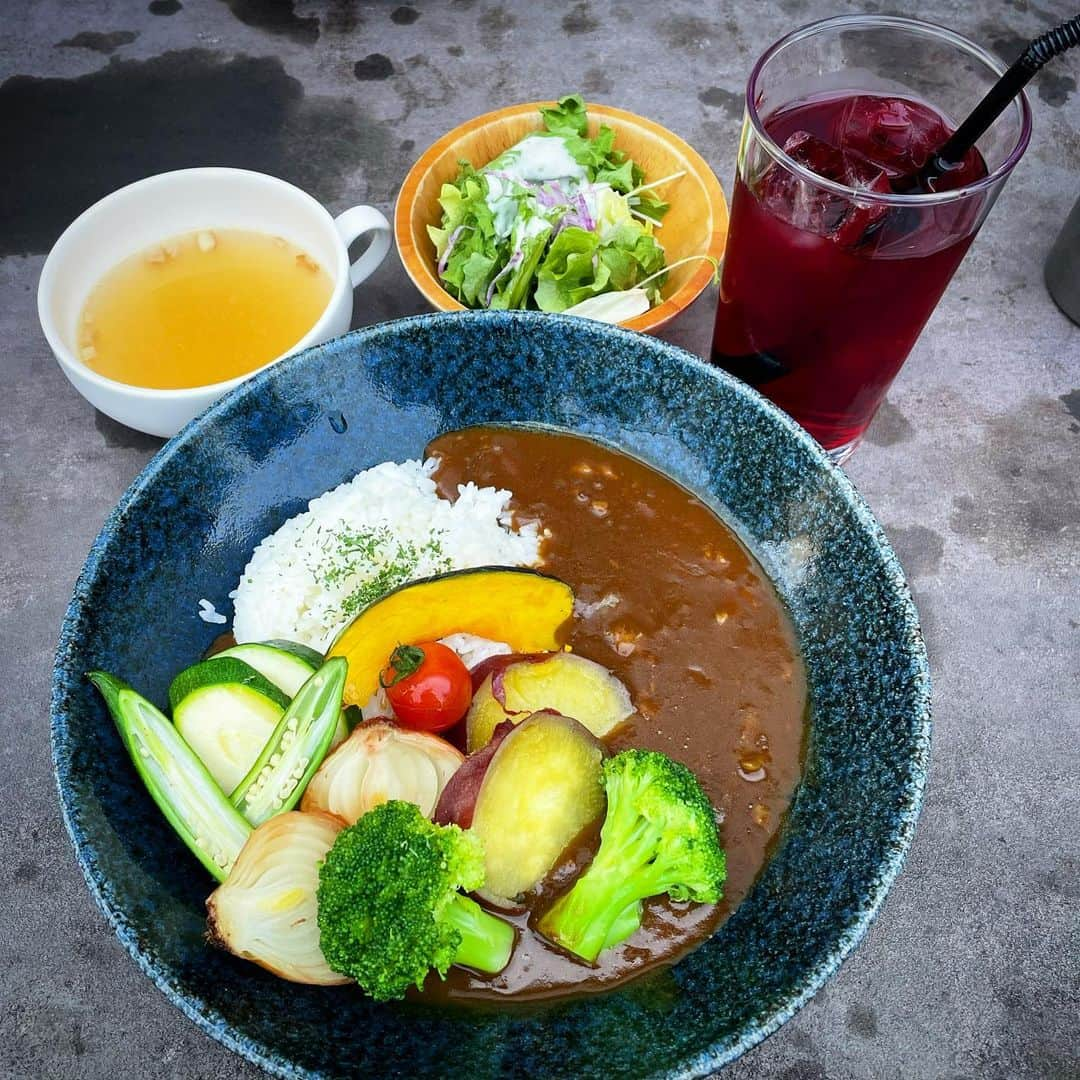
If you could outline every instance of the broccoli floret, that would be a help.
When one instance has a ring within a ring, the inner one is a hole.
[[[656,751],[628,750],[607,759],[602,767],[607,807],[599,848],[589,868],[540,920],[539,929],[549,940],[592,963],[602,950],[624,941],[640,927],[643,900],[664,894],[676,899],[715,904],[720,898],[727,868],[713,809],[692,772],[683,765]]]
[[[480,839],[456,826],[439,826],[426,819],[414,804],[391,800],[363,815],[354,825],[341,831],[320,868],[317,899],[321,950],[331,969],[354,979],[371,997],[381,1001],[402,997],[409,985],[421,986],[432,967],[443,977],[454,963],[495,974],[507,964],[514,942],[514,928],[457,891],[481,888],[484,880],[484,858]]]

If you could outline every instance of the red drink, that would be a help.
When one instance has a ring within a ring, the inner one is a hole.
[[[778,107],[761,121],[768,138],[798,164],[831,183],[821,184],[777,158],[763,157],[756,167],[743,165],[736,180],[713,347],[713,362],[752,384],[801,423],[825,448],[848,451],[863,433],[973,239],[986,208],[986,193],[940,201],[926,195],[897,200],[889,179],[916,171],[953,130],[938,111],[917,100],[860,93],[829,93]],[[941,180],[936,192],[960,189],[987,176],[987,167],[979,151],[972,150],[963,164]]]

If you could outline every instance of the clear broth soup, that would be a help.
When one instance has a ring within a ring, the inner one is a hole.
[[[333,284],[329,273],[312,256],[280,237],[241,229],[213,229],[173,237],[122,261],[102,277],[86,300],[78,321],[79,358],[92,370],[117,381],[146,388],[177,389],[209,385],[249,373],[289,350],[316,324],[330,300]]]

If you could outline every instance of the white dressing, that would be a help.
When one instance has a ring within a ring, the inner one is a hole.
[[[525,138],[507,151],[493,164],[498,171],[519,180],[537,182],[565,179],[583,180],[587,177],[586,169],[573,158],[567,149],[564,140],[556,136],[534,135]]]
[[[487,187],[485,201],[493,216],[493,224],[497,236],[502,239],[510,235],[520,211],[519,199],[528,190],[524,185],[563,180],[570,192],[588,178],[585,168],[576,162],[567,149],[563,139],[553,136],[533,135],[525,138],[505,152],[483,171]],[[542,229],[537,228],[525,238],[538,235]]]
[[[547,220],[540,216],[534,216],[522,222],[520,220],[515,231],[515,248],[519,249],[529,240],[549,231],[552,227]]]
[[[501,238],[509,236],[518,217],[519,207],[516,195],[520,195],[520,190],[511,182],[491,174],[485,174],[487,189],[485,201],[493,216],[493,223],[496,234]]]

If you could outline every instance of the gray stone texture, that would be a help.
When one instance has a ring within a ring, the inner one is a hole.
[[[88,896],[60,819],[48,748],[48,687],[54,644],[73,581],[107,511],[160,444],[97,415],[64,380],[37,327],[34,292],[44,253],[64,224],[110,184],[183,164],[242,164],[278,173],[306,187],[335,211],[366,201],[390,212],[399,182],[417,153],[454,124],[499,105],[578,90],[666,123],[703,153],[730,191],[744,82],[754,58],[791,27],[836,12],[879,9],[878,3],[814,0],[625,3],[421,2],[413,6],[196,0],[74,3],[8,0],[0,46],[0,125],[5,129],[0,238],[0,747],[6,776],[0,794],[4,857],[0,869],[0,1077],[238,1079],[259,1072],[196,1030],[137,970]],[[1080,330],[1060,314],[1043,290],[1041,263],[1080,189],[1080,59],[1071,55],[1046,72],[1031,95],[1036,124],[1033,142],[848,469],[894,541],[911,581],[925,628],[935,684],[935,758],[924,814],[908,864],[863,945],[798,1017],[727,1072],[740,1080],[1048,1078],[1080,1077],[1080,797]],[[930,0],[894,9],[950,25],[1012,58],[1025,39],[1072,14],[1068,0],[962,3]],[[357,297],[356,327],[424,309],[393,254]],[[663,336],[701,355],[707,350],[716,292],[711,290]]]

